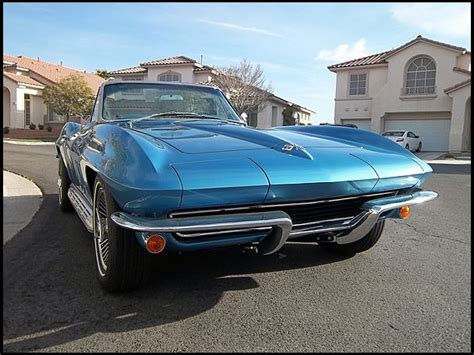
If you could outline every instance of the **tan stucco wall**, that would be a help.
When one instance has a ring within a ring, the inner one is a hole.
[[[30,104],[31,110],[30,109],[31,115],[31,123],[33,123],[37,126],[37,130],[39,124],[44,124],[46,112],[46,106],[42,97],[43,96],[32,96],[34,95],[30,96],[31,106]]]
[[[471,55],[470,53],[466,53],[457,57],[457,62],[456,67],[467,70],[471,71]]]
[[[258,121],[257,128],[267,128],[272,127],[272,106],[277,107],[277,119],[276,126],[283,126],[283,116],[282,112],[285,106],[279,103],[272,100],[268,100],[266,104],[262,111],[258,112]]]
[[[11,95],[9,89],[5,87],[3,87],[3,127],[11,127],[10,121],[11,109]]]
[[[468,85],[449,94],[450,97],[452,97],[452,114],[450,134],[449,145],[449,152],[459,152],[463,150],[463,135],[471,133],[465,129],[466,105],[467,101],[471,95],[471,87],[472,86]],[[470,120],[470,116],[468,119]]]

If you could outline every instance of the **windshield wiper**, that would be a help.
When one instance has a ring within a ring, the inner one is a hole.
[[[134,119],[130,119],[128,122],[131,129],[134,123],[159,117],[186,117],[199,118],[212,119],[216,119],[227,122],[230,121],[216,116],[200,114],[188,112],[173,112],[175,111],[171,112],[158,113]]]

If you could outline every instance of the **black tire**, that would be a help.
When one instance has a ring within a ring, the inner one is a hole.
[[[136,289],[145,284],[148,280],[150,265],[150,256],[146,250],[140,246],[133,233],[129,230],[121,228],[114,223],[111,218],[112,213],[118,211],[119,207],[108,190],[102,179],[97,176],[94,183],[94,204],[93,209],[94,227],[94,244],[98,278],[101,285],[106,291],[111,292],[124,291]],[[101,224],[102,233],[98,231],[99,220]],[[103,234],[100,239],[95,236],[101,237],[98,234]]]
[[[66,167],[61,157],[59,158],[58,179],[58,200],[60,209],[64,212],[68,212],[73,211],[73,207],[71,203],[67,194],[71,183]]]
[[[421,152],[422,147],[422,143],[420,142],[418,145],[416,152]]]
[[[409,150],[410,150],[409,145],[410,144],[406,144],[405,148]]]
[[[357,253],[363,252],[371,248],[376,244],[380,237],[383,231],[385,221],[378,221],[368,234],[361,239],[353,243],[346,244],[326,243],[320,243],[321,247],[336,254],[349,255],[351,256]]]

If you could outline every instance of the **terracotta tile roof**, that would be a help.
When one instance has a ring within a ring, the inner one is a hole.
[[[48,81],[52,82],[56,82],[72,74],[79,74],[85,79],[88,85],[93,91],[95,93],[99,87],[105,80],[99,76],[93,73],[85,73],[79,70],[58,65],[23,56],[16,57],[10,55],[4,54],[2,60],[15,63],[20,67],[22,67],[34,72],[43,77]]]
[[[450,87],[445,89],[444,91],[445,93],[449,93],[457,90],[468,85],[470,85],[471,81],[471,79],[467,79],[467,80],[460,82]]]
[[[12,80],[18,83],[43,87],[45,86],[44,84],[30,77],[23,75],[18,75],[14,73],[7,72],[3,72],[3,75]]]
[[[390,53],[392,51],[387,51],[379,53],[360,58],[333,65],[329,66],[328,65],[328,69],[335,69],[339,68],[352,67],[364,65],[368,65],[381,64],[387,63],[385,60],[386,55]]]
[[[146,73],[148,69],[138,66],[134,67],[127,68],[121,69],[120,69],[108,72],[111,74],[127,74]]]
[[[202,67],[197,67],[193,69],[194,72],[211,71],[215,69],[211,67],[206,65],[202,65]]]
[[[423,37],[420,35],[414,39],[408,42],[397,48],[387,51],[348,61],[328,66],[328,69],[332,71],[336,69],[366,65],[384,64],[388,62],[385,59],[412,45],[416,43],[421,41],[442,46],[451,49],[459,51],[465,53],[469,53],[465,48],[456,46],[433,40]]]
[[[193,64],[197,62],[195,60],[185,56],[176,56],[174,57],[173,57],[162,59],[147,62],[139,64],[142,66],[146,66],[165,65],[188,64]]]

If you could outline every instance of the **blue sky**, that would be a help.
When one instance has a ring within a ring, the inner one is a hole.
[[[24,55],[55,63],[62,61],[67,66],[90,71],[100,68],[110,70],[137,65],[145,61],[184,54],[197,60],[203,55],[203,63],[218,66],[235,65],[244,58],[263,67],[267,80],[271,82],[275,94],[316,111],[312,123],[333,122],[335,83],[336,75],[326,69],[328,65],[397,47],[421,34],[426,37],[470,49],[470,3],[298,3],[95,3],[8,3],[4,5],[4,53],[12,55]]]

